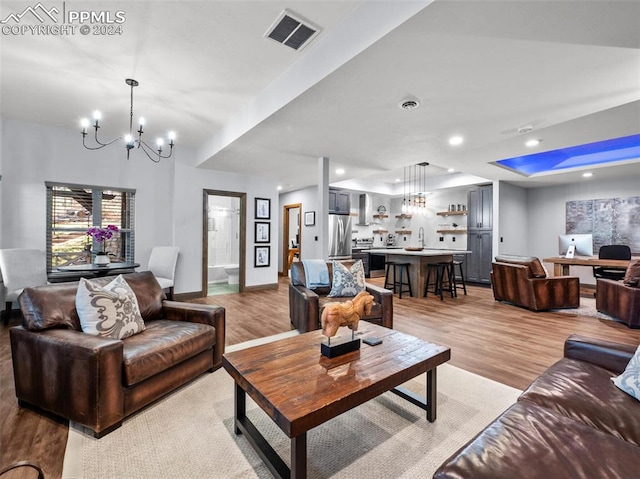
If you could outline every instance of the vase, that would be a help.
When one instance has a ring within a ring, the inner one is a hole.
[[[106,265],[110,263],[110,259],[106,252],[97,252],[94,260],[94,264],[99,265]]]

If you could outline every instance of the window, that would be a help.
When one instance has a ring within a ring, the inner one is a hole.
[[[91,238],[85,234],[91,226],[105,227],[110,224],[116,225],[121,230],[105,243],[105,248],[113,262],[134,262],[135,239],[134,229],[135,197],[135,190],[131,190],[81,185],[62,184],[46,182],[47,194],[47,267],[49,272],[59,266],[91,262],[96,252],[101,250],[101,245],[93,243]]]

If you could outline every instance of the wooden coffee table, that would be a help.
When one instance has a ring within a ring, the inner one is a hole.
[[[436,420],[436,367],[450,359],[450,348],[430,343],[400,332],[361,321],[359,325],[358,338],[379,337],[384,342],[376,346],[362,345],[360,350],[330,359],[320,355],[320,342],[325,339],[320,330],[223,355],[223,366],[235,381],[235,434],[243,433],[276,478],[306,478],[307,468],[306,433],[311,429],[387,391],[391,391],[426,410],[426,419],[432,422]],[[247,393],[267,414],[291,440],[291,467],[290,469],[246,416],[246,397]],[[398,386],[422,373],[426,373],[426,400]],[[350,330],[342,328],[337,335],[350,335]]]

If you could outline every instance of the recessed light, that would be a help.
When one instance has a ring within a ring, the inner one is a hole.
[[[277,190],[280,191],[284,188],[281,186],[277,186]]]
[[[447,170],[450,174],[451,173],[455,172],[455,169],[454,168],[450,168]]]
[[[346,171],[342,168],[337,168],[335,172],[339,175],[343,175],[345,172]]]
[[[540,144],[541,140],[537,139],[533,139],[526,141],[525,144],[528,147],[534,147]]]
[[[454,136],[449,139],[449,144],[453,146],[456,146],[461,144],[464,142],[464,138],[461,136]]]
[[[586,178],[594,176],[593,175],[593,173],[591,172],[584,172],[582,176]]]
[[[412,110],[418,108],[420,104],[418,99],[414,97],[410,97],[402,100],[398,105],[399,108],[407,110]]]
[[[393,181],[395,181],[397,183],[401,181],[401,179],[397,178]]]

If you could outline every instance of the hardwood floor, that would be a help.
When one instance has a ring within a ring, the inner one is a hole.
[[[636,345],[640,343],[640,330],[632,330],[619,323],[589,317],[553,312],[536,313],[509,305],[495,302],[490,288],[468,286],[469,295],[441,300],[432,296],[426,298],[394,298],[394,329],[452,348],[452,357],[450,364],[505,384],[522,389],[549,366],[562,357],[564,339],[574,333]],[[18,407],[14,389],[8,330],[20,322],[17,318],[0,330],[0,469],[15,461],[28,459],[40,463],[48,479],[60,478],[68,430],[67,422],[27,409]],[[288,317],[288,278],[281,278],[278,289],[228,295],[219,295],[196,300],[192,302],[217,304],[226,307],[227,327],[226,344],[229,345],[286,331],[291,329]],[[383,278],[373,278],[372,283],[382,285]],[[7,477],[15,478],[32,476],[15,474]]]

